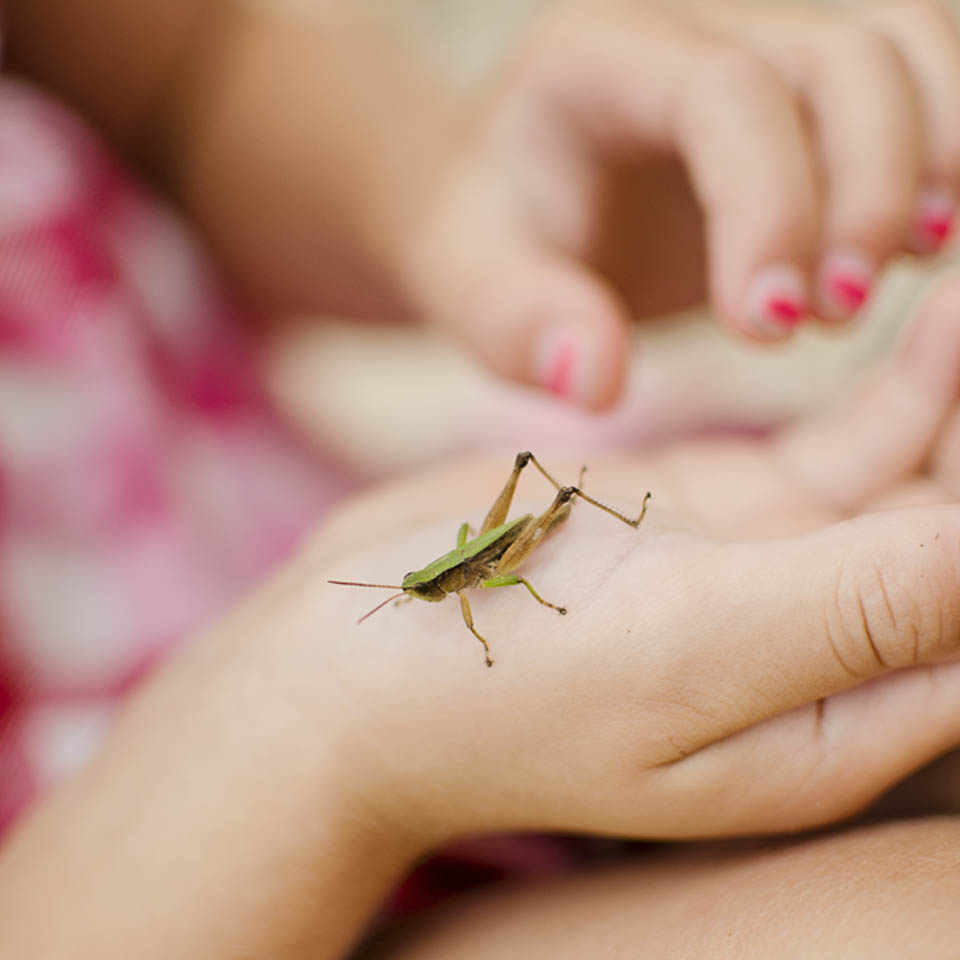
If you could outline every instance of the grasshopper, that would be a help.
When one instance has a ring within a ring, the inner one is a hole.
[[[457,547],[421,569],[404,575],[401,585],[371,584],[351,581],[329,580],[331,584],[400,590],[358,619],[358,624],[398,597],[417,598],[430,602],[439,602],[452,592],[458,595],[465,625],[483,646],[487,668],[493,665],[488,642],[475,628],[469,602],[464,591],[471,588],[492,588],[522,584],[539,603],[565,616],[567,609],[544,600],[525,578],[513,572],[522,565],[550,531],[567,518],[573,498],[577,497],[610,514],[633,528],[637,528],[644,517],[651,494],[646,492],[639,515],[634,519],[590,497],[581,489],[586,466],[581,469],[577,486],[561,486],[530,451],[518,453],[506,484],[487,514],[477,536],[469,540],[470,526],[465,522],[458,528]],[[528,514],[511,520],[507,518],[520,474],[529,463],[533,464],[557,491],[555,499],[540,517]]]

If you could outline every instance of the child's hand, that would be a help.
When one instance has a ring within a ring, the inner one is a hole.
[[[565,618],[537,605],[522,589],[472,592],[474,623],[490,642],[496,666],[484,669],[482,648],[462,624],[457,601],[385,609],[325,652],[353,706],[359,766],[372,778],[392,821],[439,837],[481,830],[549,828],[667,837],[792,830],[835,820],[861,808],[904,775],[960,742],[960,664],[960,508],[951,502],[960,486],[957,393],[960,382],[960,278],[954,277],[928,307],[903,354],[844,410],[763,441],[711,441],[678,446],[649,461],[588,471],[586,488],[598,497],[639,499],[648,487],[655,493],[651,511],[636,532],[582,503],[522,571],[545,599],[568,606]],[[331,630],[376,605],[379,592],[321,585],[326,576],[389,583],[451,547],[457,518],[478,520],[510,464],[460,466],[392,487],[347,510],[321,540],[316,597],[323,597]],[[553,492],[534,476],[525,479],[519,511],[546,506]],[[448,519],[423,530],[421,519],[439,511]]]
[[[706,292],[725,326],[756,340],[782,340],[810,314],[831,323],[847,321],[869,296],[878,271],[900,252],[934,253],[951,231],[960,176],[960,41],[951,17],[935,2],[873,3],[843,15],[802,5],[718,2],[682,5],[630,0],[570,0],[554,5],[517,50],[450,169],[427,203],[418,232],[408,239],[407,279],[420,310],[441,326],[450,327],[494,370],[597,408],[612,403],[622,387],[628,318],[695,303]]]
[[[595,408],[612,404],[623,386],[628,320],[709,298],[725,325],[756,340],[782,340],[810,312],[832,323],[856,313],[885,262],[902,251],[934,252],[951,231],[960,175],[960,39],[946,11],[933,2],[871,2],[842,15],[801,4],[658,3],[653,0],[557,0],[534,26],[485,96],[455,103],[395,35],[365,16],[363,5],[324,5],[311,19],[257,4],[179,0],[176,14],[151,2],[6,0],[11,58],[21,68],[63,92],[132,154],[140,156],[182,201],[240,284],[269,307],[350,315],[414,315],[453,330],[491,369]],[[114,23],[113,34],[89,26]]]

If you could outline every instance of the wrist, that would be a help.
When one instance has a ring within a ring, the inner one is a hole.
[[[324,674],[292,669],[284,647],[297,634],[296,611],[278,617],[278,604],[256,599],[200,640],[160,673],[128,706],[98,758],[77,778],[59,791],[15,834],[0,861],[0,913],[15,920],[0,931],[0,953],[11,955],[156,958],[184,953],[226,958],[228,944],[244,943],[250,955],[329,958],[343,956],[419,848],[382,815],[363,765],[351,761],[351,719],[343,717]]]

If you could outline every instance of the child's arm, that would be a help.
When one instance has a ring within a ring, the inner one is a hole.
[[[264,591],[165,669],[131,700],[100,754],[80,775],[30,812],[5,840],[0,857],[0,957],[39,960],[168,960],[175,958],[283,957],[289,960],[330,960],[345,956],[352,940],[362,932],[403,866],[420,846],[390,814],[390,797],[365,780],[371,753],[352,738],[358,728],[355,706],[343,698],[335,677],[313,658],[328,645],[337,646],[335,629],[317,619],[306,631],[302,605],[284,596],[289,582]],[[309,656],[299,677],[289,671],[300,650]]]
[[[383,23],[351,11],[300,17],[287,12],[272,14],[233,0],[179,0],[160,4],[138,0],[8,0],[8,38],[13,64],[55,87],[101,127],[123,151],[145,166],[179,198],[206,234],[235,279],[269,308],[396,316],[409,309],[394,287],[395,259],[418,212],[417,203],[449,151],[454,130],[451,107],[442,85]]]

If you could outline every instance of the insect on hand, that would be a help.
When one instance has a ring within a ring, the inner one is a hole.
[[[339,585],[394,589],[402,592],[386,599],[360,618],[358,624],[401,595],[437,603],[453,592],[459,597],[464,623],[484,647],[486,666],[493,665],[487,640],[475,629],[469,603],[464,590],[472,588],[488,588],[523,585],[540,604],[566,615],[566,608],[545,601],[527,580],[513,572],[524,563],[550,530],[567,518],[573,498],[578,497],[636,529],[644,517],[651,494],[646,492],[639,517],[631,518],[587,495],[581,488],[585,467],[581,469],[578,485],[561,487],[529,450],[518,454],[507,482],[488,513],[477,536],[468,540],[469,524],[463,523],[459,529],[456,548],[420,570],[406,574],[400,585],[373,584],[334,580],[327,581]],[[507,517],[520,473],[531,462],[558,492],[549,508],[539,517],[529,514],[507,521]]]

